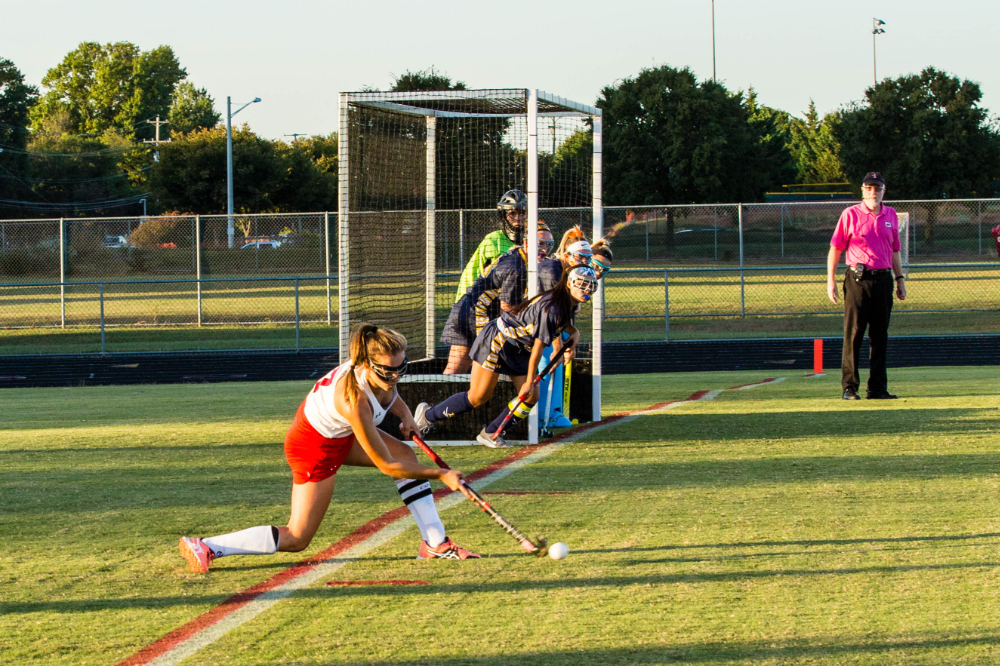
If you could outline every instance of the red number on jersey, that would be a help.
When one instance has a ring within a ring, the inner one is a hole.
[[[331,374],[324,378],[315,384],[312,393],[316,392],[322,386],[324,387],[332,384],[334,380],[333,374]]]

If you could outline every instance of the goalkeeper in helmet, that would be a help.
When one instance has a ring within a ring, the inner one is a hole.
[[[461,298],[476,279],[482,276],[489,265],[505,253],[522,243],[523,230],[526,226],[527,204],[527,197],[521,190],[513,189],[504,193],[497,204],[497,214],[501,225],[500,229],[486,235],[466,265],[461,275],[456,295],[456,302]]]

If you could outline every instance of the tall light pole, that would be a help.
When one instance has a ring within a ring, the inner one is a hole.
[[[713,83],[716,82],[716,57],[715,34],[714,7],[714,0],[711,0],[711,11],[712,33],[712,52],[713,74]]]
[[[228,222],[227,226],[228,246],[231,250],[234,245],[234,239],[233,202],[234,198],[233,193],[233,168],[232,145],[232,133],[231,122],[233,117],[245,108],[251,104],[261,102],[261,98],[257,97],[242,106],[233,113],[231,109],[231,97],[227,97],[227,124],[226,128],[227,148],[227,208]]]
[[[885,22],[877,18],[873,18],[872,30],[873,38],[873,68],[874,82],[877,86],[878,81],[877,77],[876,54],[876,39],[877,35],[886,33],[880,26],[885,25]]]

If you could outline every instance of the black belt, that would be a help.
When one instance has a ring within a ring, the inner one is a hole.
[[[856,281],[859,281],[863,275],[876,276],[885,274],[886,275],[891,275],[893,270],[889,268],[883,269],[871,269],[864,267],[861,263],[854,266],[849,266],[848,269],[854,272]]]

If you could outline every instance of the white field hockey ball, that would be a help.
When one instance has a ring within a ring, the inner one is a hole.
[[[562,542],[557,542],[549,547],[548,555],[551,559],[558,560],[564,559],[568,555],[569,551],[568,546]]]

